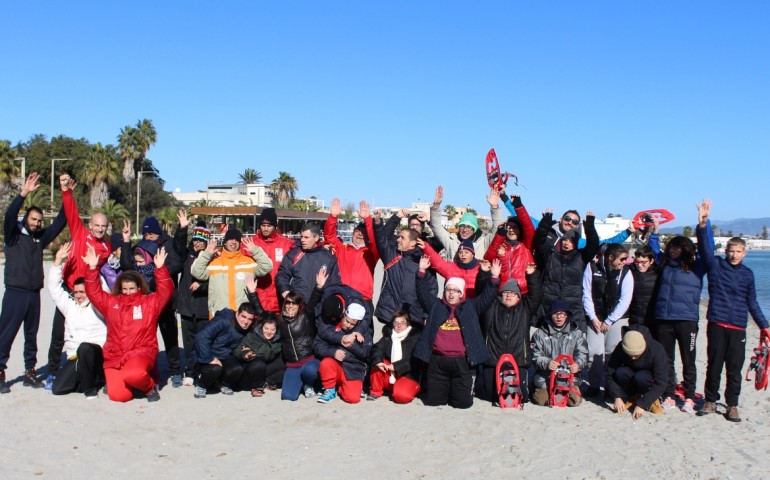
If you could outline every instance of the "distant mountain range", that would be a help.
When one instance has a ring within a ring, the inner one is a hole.
[[[716,232],[718,236],[721,231],[726,236],[731,230],[733,235],[760,235],[764,226],[770,227],[770,217],[756,218],[750,219],[742,218],[728,221],[720,220],[712,220],[712,225],[716,226]],[[663,227],[660,229],[661,233],[676,234],[682,234],[683,226],[675,227]],[[695,224],[692,224],[691,227],[694,232]]]

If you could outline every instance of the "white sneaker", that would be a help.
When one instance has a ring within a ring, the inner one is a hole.
[[[693,400],[688,398],[684,402],[680,410],[683,412],[688,413],[694,413],[695,411],[695,405]]]
[[[662,403],[664,410],[668,410],[675,409],[676,407],[676,401],[671,397],[666,397],[666,398]]]
[[[303,388],[303,393],[305,398],[310,398],[314,397],[316,393],[315,392],[312,386],[308,385],[304,385]]]
[[[194,379],[191,377],[184,377],[182,381],[182,385],[185,386],[193,386],[194,384]]]

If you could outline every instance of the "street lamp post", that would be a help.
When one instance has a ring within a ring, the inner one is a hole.
[[[50,197],[51,209],[54,210],[54,190],[55,168],[55,161],[66,161],[73,160],[70,158],[55,158],[51,160],[51,190]]]
[[[141,182],[142,174],[147,173],[151,173],[155,174],[157,172],[153,170],[149,170],[147,171],[141,171],[137,172],[137,192],[136,196],[137,200],[136,205],[136,214],[135,233],[138,237],[139,233],[139,213],[140,209],[141,189]]]

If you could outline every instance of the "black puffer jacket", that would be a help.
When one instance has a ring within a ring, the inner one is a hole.
[[[527,367],[531,364],[530,338],[530,327],[535,325],[537,313],[541,303],[543,294],[542,283],[538,271],[526,276],[528,291],[517,305],[510,307],[506,307],[499,298],[481,317],[481,327],[487,347],[492,355],[492,358],[485,362],[485,366],[494,367],[502,354],[512,354],[519,367]]]
[[[606,384],[608,393],[613,399],[617,398],[628,399],[623,394],[623,390],[614,379],[614,374],[619,367],[627,367],[634,371],[647,370],[652,373],[654,383],[648,392],[637,401],[637,405],[645,410],[649,410],[651,405],[662,396],[669,382],[671,367],[666,353],[663,347],[658,341],[654,340],[648,328],[642,325],[631,325],[624,331],[637,330],[644,336],[646,347],[644,353],[634,362],[623,349],[622,342],[618,344],[607,362],[606,375]]]
[[[399,361],[392,363],[395,375],[399,377],[405,376],[419,382],[422,368],[422,363],[413,356],[413,352],[420,336],[420,329],[413,327],[405,339],[401,343],[402,357]],[[369,359],[371,368],[385,360],[391,361],[391,353],[393,342],[391,336],[383,336],[372,348]]]
[[[586,266],[597,254],[599,247],[599,239],[594,224],[594,217],[589,215],[585,218],[584,225],[586,233],[586,246],[581,249],[576,249],[566,253],[560,251],[559,244],[553,246],[548,239],[548,235],[554,222],[551,214],[544,214],[536,232],[534,243],[537,249],[538,267],[542,269],[544,297],[540,317],[544,319],[553,301],[557,299],[564,301],[573,313],[573,319],[581,329],[585,330],[585,316],[583,310],[582,300],[583,290],[582,286],[583,274]]]
[[[654,318],[654,296],[659,272],[657,266],[653,265],[644,273],[639,271],[635,264],[630,267],[634,280],[634,287],[632,300],[629,309],[629,324],[650,325]]]
[[[298,362],[314,355],[313,344],[316,334],[316,319],[314,311],[321,298],[322,290],[314,288],[304,309],[295,319],[290,320],[283,315],[280,328],[281,347],[282,357],[286,363]],[[255,292],[247,292],[249,302],[256,307],[257,315],[261,316],[265,311],[262,306],[258,296]]]
[[[177,312],[181,315],[189,317],[204,318],[208,318],[208,306],[207,302],[208,288],[208,281],[199,280],[193,277],[191,273],[191,267],[200,252],[197,252],[193,249],[192,242],[187,243],[188,227],[183,228],[179,227],[176,231],[173,240],[173,245],[174,251],[183,261],[177,292],[176,303]],[[200,286],[194,292],[189,289],[193,282],[197,282]]]

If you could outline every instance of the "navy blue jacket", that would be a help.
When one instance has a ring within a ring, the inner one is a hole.
[[[207,323],[203,327],[196,335],[195,346],[197,353],[198,362],[204,364],[208,364],[215,358],[221,361],[232,357],[232,352],[240,343],[249,330],[242,330],[235,319],[235,312],[226,308],[217,312],[213,318]]]
[[[8,207],[5,213],[4,220],[5,260],[4,279],[6,288],[15,288],[32,291],[38,291],[42,289],[44,284],[43,261],[43,251],[59,234],[67,224],[63,208],[49,227],[38,231],[31,235],[22,230],[25,226],[17,219],[25,198],[18,194]]]
[[[742,263],[733,267],[725,258],[713,256],[704,257],[708,278],[708,284],[709,300],[707,316],[708,321],[743,329],[747,327],[749,312],[759,328],[768,328],[768,323],[756,299],[755,283],[753,271]]]
[[[376,244],[382,260],[384,269],[382,288],[374,314],[380,322],[389,324],[394,313],[403,307],[408,309],[413,324],[418,325],[426,318],[427,312],[418,300],[415,280],[418,269],[422,251],[417,248],[403,252],[399,252],[395,245],[391,243],[399,216],[395,215],[385,225],[379,224],[374,225]],[[438,293],[438,283],[434,273],[427,273],[426,278],[426,287],[434,298]]]
[[[279,267],[275,280],[277,291],[279,298],[285,291],[293,291],[301,295],[306,302],[310,297],[315,287],[315,276],[325,266],[328,276],[325,286],[329,287],[342,283],[336,257],[320,245],[312,249],[305,251],[298,247],[291,250],[284,256]]]
[[[655,306],[655,319],[660,320],[684,320],[698,322],[699,318],[699,309],[703,278],[706,272],[705,257],[713,257],[714,253],[713,236],[709,220],[705,228],[696,227],[697,244],[698,254],[693,268],[686,272],[680,267],[679,262],[670,258],[666,259],[666,265],[661,268],[658,283],[658,289]]]
[[[348,380],[364,380],[368,367],[367,363],[369,354],[372,347],[372,339],[369,327],[363,321],[359,321],[354,328],[348,331],[337,330],[337,325],[332,325],[318,320],[316,324],[318,331],[314,341],[313,348],[316,357],[320,359],[328,357],[334,357],[335,352],[340,349],[346,352],[345,357],[341,364],[345,375]],[[342,347],[341,342],[342,336],[354,332],[358,332],[365,338],[363,343],[354,342],[350,347]],[[339,340],[330,340],[335,337]]]
[[[459,324],[466,350],[466,356],[470,366],[478,365],[490,359],[491,355],[486,345],[480,326],[480,317],[495,302],[499,280],[490,279],[477,298],[465,300],[456,306],[454,312]],[[428,275],[417,275],[417,290],[420,300],[428,314],[427,322],[414,351],[414,356],[425,363],[429,363],[434,343],[439,327],[448,320],[451,310],[450,306],[441,299],[436,297],[429,289],[430,285]]]

